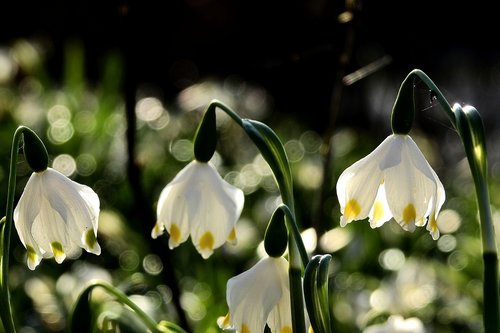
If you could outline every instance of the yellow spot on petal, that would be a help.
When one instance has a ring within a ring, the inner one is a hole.
[[[403,221],[407,224],[409,224],[415,221],[416,217],[416,211],[414,206],[412,205],[414,204],[409,204],[404,208],[403,213]]]
[[[437,240],[439,237],[439,231],[436,219],[434,213],[430,215],[428,225],[427,230],[429,230],[433,240]]]
[[[384,215],[384,205],[379,201],[377,201],[374,203],[373,220],[376,222],[380,220]]]
[[[429,224],[431,231],[431,232],[435,232],[437,229],[437,225],[436,220],[434,214],[431,214],[429,218]]]
[[[228,241],[230,242],[234,242],[236,239],[236,233],[235,228],[232,228],[232,229],[228,237]]]
[[[314,331],[312,327],[313,326],[309,326],[308,333],[314,333]]]
[[[27,248],[27,257],[28,265],[32,270],[34,269],[36,264],[37,264],[38,258],[38,256],[34,248],[28,245]]]
[[[85,236],[85,243],[89,248],[90,249],[94,249],[97,243],[97,239],[96,238],[93,230],[91,229],[90,229],[86,231]]]
[[[358,216],[361,211],[361,207],[359,203],[354,199],[350,199],[347,203],[344,210],[344,215],[348,220],[354,219]]]
[[[211,251],[213,248],[214,242],[214,238],[211,232],[207,231],[200,237],[199,241],[199,245],[200,249],[205,250],[205,249]]]
[[[158,223],[156,223],[153,228],[151,235],[153,239],[155,239],[160,235],[163,233],[163,229],[161,225]]]
[[[223,323],[222,321],[223,327],[228,327],[230,324],[230,314],[228,313],[224,318]]]
[[[51,246],[52,251],[57,262],[60,263],[66,258],[66,256],[61,243],[56,241],[57,242],[53,242],[50,244]]]
[[[251,332],[248,327],[247,325],[243,324],[242,323],[241,332],[242,333],[251,333]]]
[[[292,330],[290,326],[285,326],[278,332],[281,333],[292,333]]]
[[[169,231],[170,236],[172,240],[176,243],[177,243],[180,241],[181,237],[181,232],[179,228],[176,224],[172,224]]]

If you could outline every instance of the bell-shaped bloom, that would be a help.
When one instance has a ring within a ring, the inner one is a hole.
[[[218,323],[221,328],[226,329],[232,329],[239,333],[260,333],[264,332],[266,322],[273,333],[292,333],[292,325],[288,273],[288,262],[282,257],[265,257],[250,269],[230,279],[227,283],[227,292],[226,297],[229,309],[229,313],[224,317],[219,318]]]
[[[206,259],[212,254],[213,250],[223,245],[227,241],[236,242],[235,225],[241,214],[244,203],[244,195],[242,191],[223,180],[211,164],[194,160],[183,169],[176,176],[161,192],[157,206],[157,221],[152,231],[152,237],[156,238],[167,230],[170,236],[168,245],[171,249],[184,242],[191,235],[192,241],[199,253]]]
[[[424,325],[422,323],[419,319],[415,317],[409,318],[405,320],[403,317],[397,315],[393,315],[388,318],[387,322],[370,326],[363,330],[363,333],[425,333]]]
[[[66,257],[72,258],[77,256],[82,248],[89,252],[99,255],[101,250],[96,238],[97,237],[98,219],[100,208],[100,202],[98,196],[90,187],[76,183],[52,168],[39,172],[34,172],[29,179],[14,211],[13,219],[21,241],[27,250],[27,265],[32,270],[40,263],[41,259],[54,257],[58,264],[63,262]]]
[[[368,217],[372,228],[379,227],[392,218],[398,222],[404,230],[413,231],[416,226],[424,226],[427,222],[427,229],[435,240],[440,236],[436,221],[437,217],[445,199],[445,192],[442,184],[411,137],[407,135],[393,134],[388,137],[372,152],[346,169],[339,177],[336,187],[337,194],[341,209],[342,216],[340,221],[341,227],[354,220],[361,220]]]

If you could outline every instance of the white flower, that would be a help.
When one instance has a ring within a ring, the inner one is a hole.
[[[250,269],[230,279],[227,283],[227,293],[226,297],[229,308],[229,313],[224,317],[219,318],[218,323],[221,328],[226,329],[233,329],[240,333],[263,333],[266,322],[273,333],[292,333],[292,324],[288,274],[288,262],[282,257],[275,258],[271,257],[265,257]]]
[[[191,235],[192,241],[199,253],[206,259],[212,254],[214,249],[220,247],[227,241],[236,242],[235,225],[243,209],[244,201],[244,195],[241,190],[224,181],[211,164],[194,160],[182,170],[177,175],[162,191],[159,198],[157,208],[157,221],[152,231],[152,237],[156,238],[166,230],[170,233],[169,245],[171,249],[184,242]]]
[[[99,256],[101,249],[96,239],[97,233],[100,201],[97,195],[90,187],[76,183],[52,168],[39,172],[34,172],[29,179],[14,211],[14,222],[21,241],[27,250],[27,265],[32,271],[39,264],[42,258],[54,257],[59,264],[67,257],[73,257],[80,253],[80,247]]]
[[[392,217],[407,231],[413,231],[416,226],[422,226],[426,224],[434,240],[440,237],[436,222],[437,217],[445,199],[445,194],[443,186],[435,172],[430,166],[413,140],[407,135],[393,134],[387,138],[372,152],[345,170],[339,177],[336,188],[342,215],[340,223],[344,226],[354,220],[361,220],[368,217],[372,228],[381,226]]]
[[[419,319],[414,317],[406,319],[406,320],[402,317],[397,315],[393,315],[388,318],[387,322],[380,324],[370,326],[363,330],[363,333],[425,333],[424,327],[422,323]]]

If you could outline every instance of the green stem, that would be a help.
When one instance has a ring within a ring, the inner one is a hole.
[[[5,331],[15,333],[16,331],[14,323],[11,303],[10,298],[10,294],[8,286],[8,275],[10,251],[10,239],[13,221],[13,216],[14,202],[16,183],[16,168],[18,157],[18,150],[23,131],[29,130],[27,127],[21,126],[16,129],[12,141],[9,175],[6,210],[6,219],[2,234],[2,250],[0,254],[1,262],[0,287],[1,291],[1,297],[0,301],[2,305],[0,314]]]
[[[456,129],[456,117],[449,103],[439,89],[429,77],[422,71],[418,69],[414,69],[405,78],[402,83],[392,110],[391,121],[392,129],[394,133],[407,134],[410,132],[414,118],[415,105],[414,104],[414,92],[415,80],[418,78],[427,85],[428,88],[432,91],[438,102],[446,113],[452,124]]]
[[[126,294],[109,284],[101,281],[93,283],[86,288],[83,292],[90,290],[96,287],[100,287],[104,289],[111,294],[121,303],[131,308],[147,327],[153,332],[163,332],[167,333],[172,331],[182,333],[187,333],[183,329],[176,325],[175,324],[162,322],[161,325],[156,323],[153,319],[138,306],[128,298]]]
[[[455,128],[456,128],[456,120],[454,112],[451,107],[451,106],[446,99],[440,90],[430,78],[422,71],[418,69],[414,69],[408,74],[407,78],[412,77],[417,77],[426,84],[429,89],[434,93],[438,102],[446,113]]]
[[[498,271],[498,261],[494,227],[491,214],[490,201],[488,187],[488,170],[486,145],[483,124],[478,112],[475,108],[468,106],[463,108],[458,104],[454,104],[453,109],[457,118],[457,125],[465,150],[475,185],[479,213],[484,267],[483,296],[484,308],[483,319],[486,333],[496,333],[500,332],[500,305]]]
[[[301,238],[300,232],[296,223],[295,218],[291,210],[285,204],[281,204],[278,208],[284,212],[285,216],[285,221],[290,233],[294,240],[295,245],[299,254],[301,261],[302,267],[305,268],[309,262],[309,258],[306,250]]]
[[[242,127],[243,127],[243,122],[241,117],[229,107],[220,101],[215,99],[210,102],[210,103],[208,108],[212,107],[216,107],[220,109],[233,119],[236,123]]]
[[[485,333],[500,333],[500,306],[497,251],[494,228],[492,221],[488,186],[486,141],[481,117],[475,108],[468,106],[462,108],[459,104],[455,104],[452,108],[442,93],[430,78],[418,68],[409,73],[403,82],[393,109],[392,117],[393,131],[398,132],[409,132],[414,111],[414,104],[409,109],[406,100],[410,97],[413,103],[414,82],[417,77],[424,82],[434,95],[460,136],[474,181],[478,205],[484,266],[483,288],[484,308],[483,318]]]

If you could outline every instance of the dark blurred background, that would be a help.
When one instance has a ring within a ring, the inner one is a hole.
[[[190,84],[209,77],[226,78],[233,75],[257,83],[266,89],[273,98],[273,111],[282,115],[295,114],[316,129],[323,130],[331,105],[332,92],[339,70],[348,74],[384,57],[390,57],[390,61],[373,74],[346,89],[341,119],[364,124],[371,109],[384,108],[383,114],[389,113],[391,97],[386,103],[374,105],[369,97],[381,82],[390,84],[391,91],[376,91],[377,94],[393,96],[404,76],[413,68],[421,68],[447,93],[451,102],[463,102],[473,104],[487,117],[495,114],[499,81],[499,49],[496,36],[499,28],[491,2],[381,1],[263,1],[186,0],[182,1],[84,1],[4,2],[0,12],[0,43],[7,44],[17,38],[36,38],[45,45],[50,73],[56,78],[61,77],[64,48],[68,41],[77,40],[84,44],[86,76],[96,80],[103,65],[103,58],[110,52],[123,52],[129,66],[128,74],[138,83],[155,86],[168,100]],[[347,9],[353,14],[352,19],[341,16]]]

